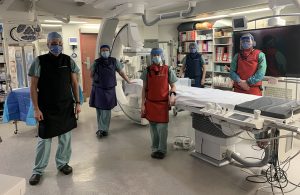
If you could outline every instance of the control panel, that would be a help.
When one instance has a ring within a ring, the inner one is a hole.
[[[227,122],[233,124],[237,126],[248,128],[262,129],[264,124],[264,120],[260,115],[260,110],[255,110],[253,114],[243,113],[232,109],[226,108],[214,103],[208,103],[204,108],[199,111],[200,113],[205,115],[207,116],[211,116],[214,123],[220,124],[224,124],[224,122]]]

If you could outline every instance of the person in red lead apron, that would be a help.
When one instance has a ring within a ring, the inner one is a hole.
[[[230,76],[234,83],[234,91],[239,93],[243,93],[255,95],[262,96],[262,79],[264,78],[266,71],[266,59],[264,53],[259,50],[253,48],[256,44],[254,37],[249,33],[245,33],[240,39],[240,49],[241,49],[240,53],[236,54],[233,59],[230,68]]]
[[[56,166],[59,171],[66,175],[70,174],[72,171],[72,167],[68,165],[71,155],[71,130],[77,127],[77,124],[75,114],[80,113],[80,105],[77,78],[77,74],[80,70],[75,63],[70,57],[62,53],[62,36],[56,32],[52,32],[48,34],[47,43],[50,52],[44,55],[37,57],[30,67],[28,75],[31,77],[30,93],[34,109],[34,114],[37,121],[39,121],[38,136],[39,136],[37,145],[35,162],[32,175],[29,181],[30,185],[35,185],[39,183],[41,177],[48,163],[50,154],[52,137],[58,137],[58,146],[56,154]]]
[[[95,61],[91,68],[91,77],[93,80],[92,88],[89,102],[90,106],[96,108],[98,128],[96,132],[97,137],[100,138],[104,137],[108,135],[109,128],[111,116],[111,111],[117,104],[117,100],[115,88],[117,84],[116,73],[117,71],[121,77],[128,83],[132,83],[128,78],[123,70],[123,65],[115,58],[110,56],[110,47],[107,45],[102,45],[100,48],[100,57],[97,59]]]
[[[174,105],[175,103],[176,90],[175,83],[177,80],[175,73],[166,65],[163,64],[162,59],[163,54],[162,49],[158,48],[154,48],[151,52],[152,64],[142,73],[141,78],[143,80],[142,99],[141,111],[142,117],[147,118],[150,124],[150,129],[152,141],[152,152],[151,157],[158,159],[163,159],[167,152],[167,139],[168,133],[169,111],[170,106]],[[172,88],[169,90],[169,86]]]

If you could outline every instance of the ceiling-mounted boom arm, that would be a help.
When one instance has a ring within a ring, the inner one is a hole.
[[[146,12],[142,17],[143,21],[145,25],[150,26],[151,26],[155,24],[160,21],[160,20],[165,19],[177,18],[186,17],[190,16],[193,12],[196,6],[196,1],[189,1],[189,6],[188,10],[183,11],[179,11],[175,12],[161,14],[156,18],[151,21],[147,21],[146,16]]]

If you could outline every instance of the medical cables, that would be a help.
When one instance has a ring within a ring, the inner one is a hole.
[[[272,152],[269,154],[271,157],[268,163],[270,164],[268,168],[260,174],[254,174],[246,177],[247,181],[260,184],[269,183],[270,185],[261,187],[256,190],[259,191],[266,188],[271,188],[273,194],[283,194],[291,192],[300,187],[300,182],[297,184],[292,182],[288,179],[287,172],[290,167],[290,163],[292,159],[293,159],[300,154],[300,149],[296,154],[291,157],[289,157],[280,163],[278,158],[278,154]],[[249,130],[245,130],[251,139],[240,136],[236,134],[239,138],[248,141],[257,141],[255,142],[272,141],[273,144],[268,143],[264,148],[254,149],[254,147],[252,144],[251,148],[257,151],[262,150],[268,147],[271,147],[271,151],[278,151],[278,145],[279,139],[283,138],[296,137],[293,135],[286,135],[280,136],[278,131],[273,131],[274,137],[264,138],[255,138],[249,134]],[[248,159],[253,159],[262,160],[263,155],[267,155],[264,150],[261,158],[250,157],[246,157],[245,159],[250,158]],[[209,119],[213,125],[221,131],[223,130],[219,126],[212,122],[211,115]],[[295,187],[287,191],[282,190],[287,187],[289,184]],[[274,189],[280,189],[280,192],[275,192]],[[253,178],[257,178],[259,180],[254,180]]]
[[[288,193],[293,191],[297,188],[300,187],[300,182],[296,184],[292,182],[288,179],[287,172],[290,166],[290,161],[298,155],[300,154],[299,150],[296,154],[291,157],[287,158],[283,163],[279,163],[278,159],[277,158],[277,163],[275,167],[272,163],[267,170],[260,175],[252,175],[247,177],[246,180],[250,182],[257,183],[268,183],[272,186],[264,186],[257,189],[257,191],[259,191],[266,188],[271,188],[273,194],[283,194]],[[289,183],[295,187],[287,191],[282,190],[288,186]],[[262,178],[261,177],[265,179],[265,181],[256,181],[249,179],[252,178],[256,178],[254,177],[260,178]],[[274,192],[274,188],[275,189],[280,189],[280,192]],[[288,164],[288,166],[285,171],[285,167],[287,166]]]
[[[187,136],[183,136],[179,135],[181,136],[175,136],[174,138],[173,147],[174,149],[178,149],[189,150],[193,148],[193,141],[191,137]]]

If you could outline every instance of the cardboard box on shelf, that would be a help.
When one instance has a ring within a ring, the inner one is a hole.
[[[222,31],[218,31],[216,32],[215,32],[214,36],[217,37],[221,37],[222,35]]]

